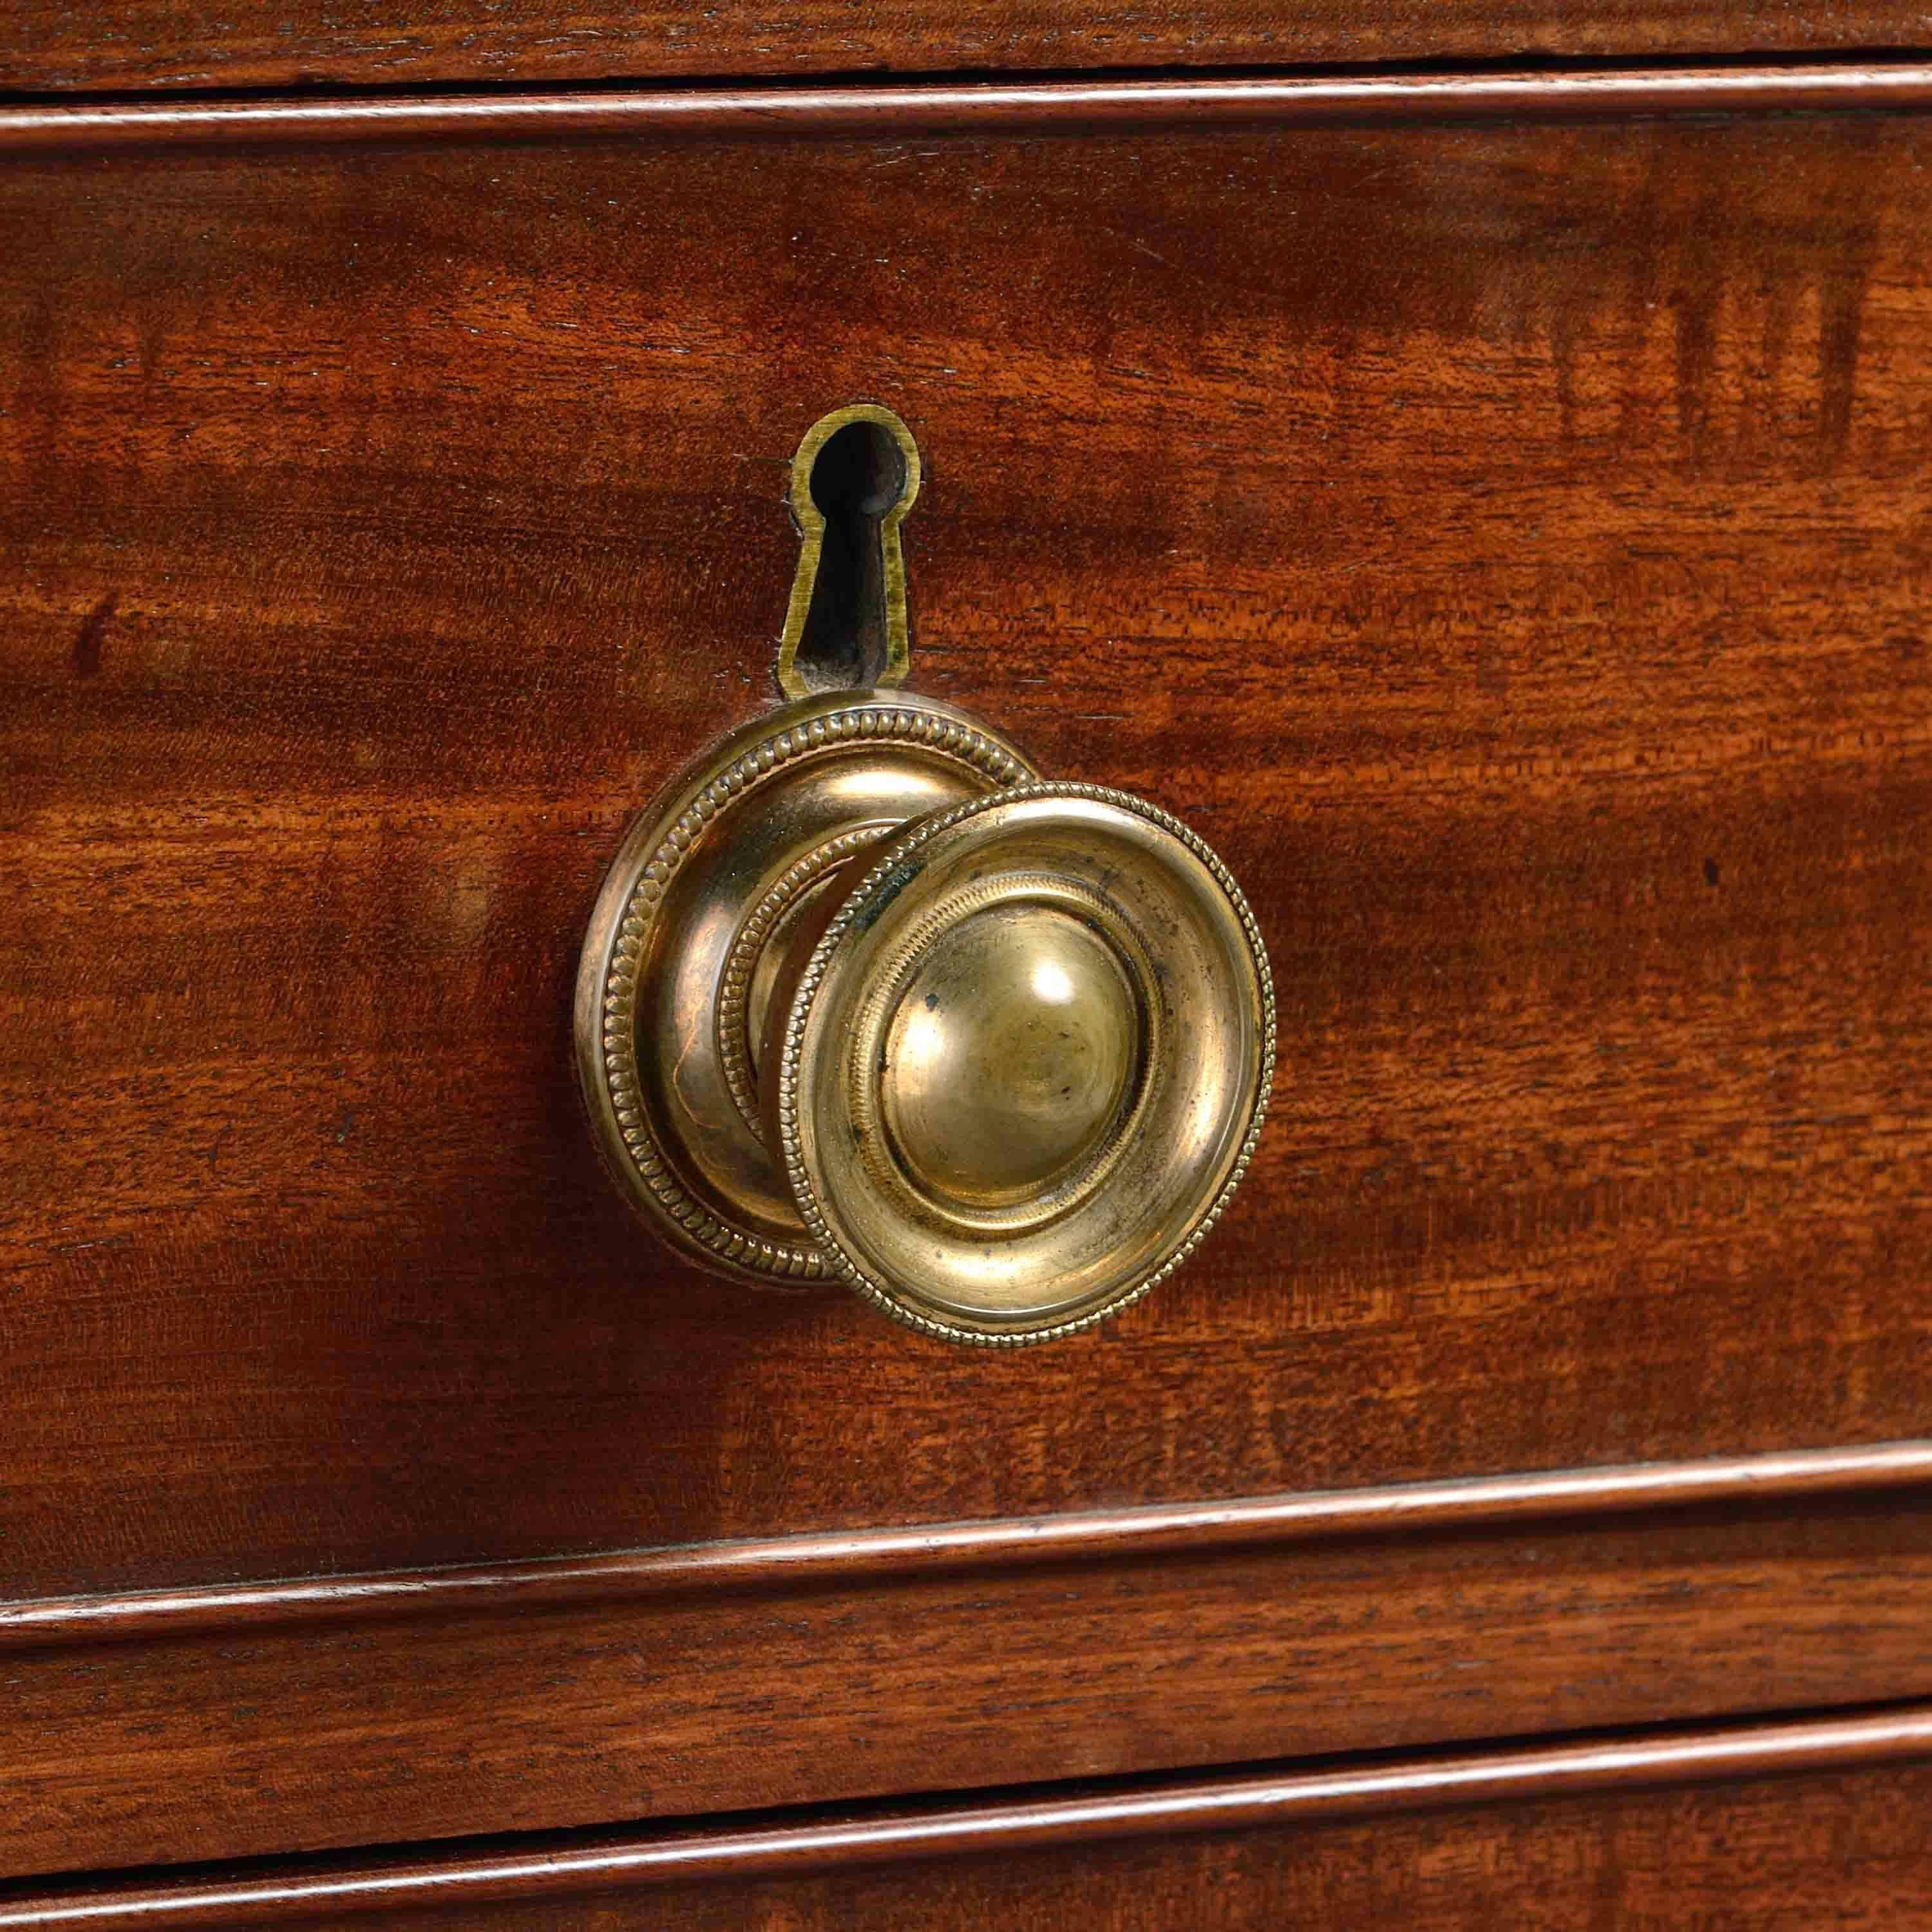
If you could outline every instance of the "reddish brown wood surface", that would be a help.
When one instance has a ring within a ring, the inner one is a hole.
[[[270,98],[18,101],[0,106],[0,152],[68,153],[177,148],[228,150],[404,142],[632,138],[652,140],[914,140],[939,134],[1094,134],[1112,130],[1382,125],[1412,122],[1580,120],[1679,114],[1923,111],[1932,101],[1932,67],[1900,61],[1465,73],[1057,80],[790,86],[619,88],[555,92],[428,92]]]
[[[1316,1907],[1321,1923],[1493,1924],[1530,1912],[1539,1924],[1852,1925],[1932,1900],[1928,1778],[1913,1762],[1932,1752],[1932,1712],[1922,1706],[1792,1722],[1577,1739],[1470,1754],[1260,1768],[1238,1774],[992,1795],[977,1802],[766,1813],[663,1831],[559,1834],[94,1883],[71,1889],[0,1888],[0,1928],[272,1925],[324,1922],[497,1925],[1155,1926],[1295,1922]]]
[[[1927,1414],[1932,684],[1921,592],[1932,544],[1932,127],[1911,118],[661,149],[635,145],[26,161],[0,171],[0,1264],[5,1270],[0,1585],[8,1595],[378,1567],[1869,1439],[1912,1432]],[[758,1294],[680,1267],[630,1222],[596,1168],[571,1088],[568,989],[590,901],[628,818],[687,754],[764,703],[794,551],[781,502],[790,451],[820,410],[868,394],[900,408],[922,440],[931,479],[908,526],[921,684],[1010,728],[1050,772],[1130,785],[1190,818],[1232,861],[1262,916],[1283,1000],[1283,1055],[1269,1135],[1234,1212],[1172,1288],[1092,1339],[994,1361],[918,1341],[838,1293]]]
[[[1932,1696],[1932,1519],[1921,1492],[1730,1503],[1598,1522],[1562,1517],[1496,1528],[1142,1555],[1131,1546],[1078,1560],[838,1577],[712,1579],[680,1592],[583,1597],[532,1608],[514,1586],[461,1591],[398,1616],[292,1619],[244,1604],[182,1634],[8,1649],[0,1670],[7,1705],[9,1804],[0,1810],[0,1874],[176,1862],[1054,1780]]]
[[[1129,1562],[1348,1538],[1442,1537],[1574,1518],[1608,1519],[1696,1509],[1818,1509],[1832,1497],[1869,1504],[1897,1491],[1920,1498],[1932,1484],[1932,1442],[1918,1440],[1847,1450],[1816,1450],[1085,1512],[728,1540],[523,1562],[30,1600],[0,1604],[0,1650],[226,1634],[236,1628],[312,1629],[347,1622],[484,1613],[498,1618],[721,1590],[739,1592],[898,1583],[989,1568]]]
[[[405,8],[393,0],[283,0],[274,8],[219,8],[188,0],[114,0],[82,10],[56,0],[14,0],[0,22],[0,86],[23,88],[282,86],[316,82],[542,82],[659,76],[812,74],[869,70],[1072,69],[1573,56],[1730,55],[1932,47],[1932,13],[1922,4],[1858,0],[1744,8],[1712,0],[1374,0],[1351,5],[1341,0],[1196,0],[1184,8],[1154,0],[1061,0],[1051,6],[999,0],[903,0],[890,8],[856,8],[838,0],[736,0],[704,8],[679,0],[620,6],[612,0],[448,0]]]
[[[1297,1831],[1090,1848],[725,1888],[689,1887],[548,1905],[511,1905],[469,1915],[393,1911],[374,1922],[392,1932],[473,1924],[479,1932],[894,1932],[910,1923],[938,1932],[1045,1932],[1076,1924],[1094,1932],[1173,1932],[1177,1926],[1231,1932],[1256,1926],[1304,1924],[1383,1928],[1383,1932],[1488,1932],[1514,1924],[1569,1932],[1640,1926],[1647,1932],[1813,1932],[1914,1926],[1932,1915],[1932,1850],[1926,1838],[1932,1778],[1922,1771],[1468,1810]]]

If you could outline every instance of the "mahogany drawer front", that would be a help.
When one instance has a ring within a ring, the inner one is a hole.
[[[10,1805],[0,1816],[0,1874],[112,1868],[990,1788],[1360,1752],[1396,1753],[1744,1714],[1931,1700],[1932,1444],[1878,1455],[1772,1459],[1169,1511],[710,1545],[576,1559],[0,1606],[0,1679],[8,1696]],[[1932,1738],[1922,1718],[1904,1744],[1922,1755]]]
[[[1310,1555],[1164,1555],[875,1590],[832,1557],[788,1594],[789,1543],[734,1598],[554,1600],[540,1567],[470,1610],[316,1627],[219,1597],[170,1632],[168,1608],[120,1596],[54,1642],[33,1599],[664,1547],[1882,1442],[1923,1430],[1927,1391],[1932,674],[1922,642],[1932,400],[1932,125],[1912,116],[1310,128],[730,143],[634,140],[11,154],[0,175],[0,757],[2,1597],[28,1606],[8,1682],[32,1718],[34,1804],[14,1814],[6,1870],[232,1856],[1928,1694],[1923,1502],[1838,1494],[1694,1514],[1616,1530],[1453,1521],[1397,1547],[1354,1525]],[[590,902],[627,823],[688,756],[764,706],[796,552],[783,502],[792,449],[821,411],[860,397],[890,404],[918,436],[927,480],[907,525],[918,688],[994,721],[1051,769],[1132,787],[1196,826],[1247,886],[1273,959],[1283,1025],[1270,1125],[1241,1195],[1199,1255],[1154,1298],[1093,1335],[1006,1359],[922,1340],[832,1289],[762,1293],[706,1276],[653,1244],[598,1171],[571,1074],[570,991]]]
[[[972,1802],[833,1808],[730,1818],[668,1830],[563,1834],[100,1882],[77,1888],[0,1889],[0,1927],[42,1932],[82,1922],[113,1932],[163,1922],[200,1928],[327,1924],[434,1928],[893,1928],[908,1924],[1012,1929],[1073,1924],[1119,1932],[1298,1922],[1474,1929],[1521,1922],[1555,1928],[1815,1928],[1918,1924],[1932,1908],[1931,1719],[1923,1709],[1868,1716],[1311,1767],[1256,1767],[1233,1774],[984,1796]]]
[[[0,84],[10,88],[152,89],[508,82],[523,84],[646,76],[784,76],[928,70],[951,73],[1519,58],[1526,56],[1660,58],[1845,52],[1932,47],[1932,22],[1922,9],[1865,0],[1768,10],[1708,0],[1443,0],[1424,10],[1394,0],[1289,0],[1262,9],[1244,0],[1194,0],[1184,9],[1144,0],[1064,0],[1052,8],[1015,6],[1012,0],[907,0],[889,10],[858,10],[829,0],[743,0],[698,10],[676,0],[622,7],[610,0],[447,0],[433,9],[368,0],[347,10],[320,0],[283,0],[271,15],[165,0],[106,0],[82,12],[57,0],[15,0],[0,24]]]
[[[0,340],[16,376],[1,444],[7,794],[0,972],[4,1000],[7,1594],[140,1587],[1880,1440],[1923,1424],[1927,1376],[1932,674],[1922,644],[1932,303],[1927,122],[1904,117],[839,146],[486,147],[16,160],[0,177]],[[871,394],[901,409],[930,469],[908,524],[918,686],[993,719],[1050,768],[1131,786],[1198,826],[1248,884],[1276,968],[1282,1041],[1270,1123],[1242,1194],[1197,1258],[1152,1300],[1088,1339],[989,1360],[883,1324],[841,1292],[751,1292],[677,1262],[632,1222],[597,1168],[570,1074],[569,988],[591,897],[628,820],[710,736],[763,707],[795,551],[782,500],[790,451],[820,409]]]

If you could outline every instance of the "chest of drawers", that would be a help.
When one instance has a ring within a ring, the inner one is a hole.
[[[1700,8],[1526,22],[1459,6],[1412,38],[1394,16],[1009,19],[540,20],[532,8],[349,33],[297,7],[268,34],[129,3],[79,40],[32,5],[0,32],[0,1595],[7,1700],[0,1924],[109,1910],[236,1924],[346,1912],[506,1924],[1389,1922],[1903,1923],[1924,1910],[1932,1604],[1928,818],[1932,78],[1858,9],[1775,24]],[[848,402],[887,406],[916,436],[923,476],[903,528],[914,690],[987,719],[1046,770],[1130,788],[1207,838],[1244,885],[1273,966],[1280,1036],[1270,1119],[1240,1193],[1187,1266],[1105,1327],[1034,1349],[961,1349],[890,1324],[838,1288],[721,1280],[654,1241],[602,1171],[572,1072],[572,991],[597,890],[637,814],[707,743],[765,713],[798,551],[786,494],[800,436]]]

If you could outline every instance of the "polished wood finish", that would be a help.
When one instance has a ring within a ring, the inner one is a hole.
[[[498,1618],[719,1589],[739,1593],[877,1583],[1040,1565],[1134,1562],[1319,1540],[1456,1534],[1586,1516],[1594,1519],[1696,1510],[1814,1508],[1826,1498],[1871,1499],[1893,1490],[1932,1490],[1932,1442],[1906,1442],[1869,1448],[1478,1479],[1026,1519],[938,1524],[699,1544],[524,1563],[0,1603],[0,1651],[286,1628],[482,1612]]]
[[[1088,133],[1108,129],[1393,124],[1410,122],[1579,120],[1664,114],[1918,111],[1932,104],[1932,69],[1919,62],[1436,75],[1398,74],[824,86],[267,99],[20,104],[0,107],[0,152],[58,153],[166,146],[231,149],[458,140],[544,140],[616,136],[674,140],[902,140],[950,133]]]
[[[499,1906],[485,1923],[578,1926],[598,1894],[598,1924],[1096,1924],[1169,1927],[1200,1923],[1215,1900],[1228,1923],[1280,1922],[1260,1907],[1324,1906],[1325,1922],[1368,1923],[1360,1911],[1335,1918],[1337,1888],[1360,1886],[1368,1846],[1380,1846],[1374,1922],[1395,1922],[1394,1892],[1412,1891],[1433,1923],[1491,1924],[1467,1916],[1480,1900],[1527,1906],[1534,1870],[1561,1846],[1596,1868],[1598,1883],[1536,1894],[1538,1923],[1600,1926],[1606,1882],[1624,1894],[1654,1862],[1626,1874],[1615,1848],[1640,1834],[1653,1853],[1668,1848],[1667,1898],[1694,1918],[1644,1915],[1643,1924],[1862,1924],[1874,1904],[1932,1899],[1932,1840],[1924,1817],[1932,1780],[1914,1762],[1932,1756],[1932,1706],[1805,1720],[1504,1748],[1474,1754],[1058,1790],[973,1803],[771,1816],[654,1833],[532,1837],[505,1847],[448,1849],[185,1878],[0,1894],[0,1928],[274,1926],[352,1914],[444,1924]],[[1672,1799],[1664,1794],[1715,1779],[1736,1780],[1725,1790]],[[1712,1895],[1748,1917],[1711,1918]],[[1629,1821],[1592,1844],[1619,1810]],[[1518,1868],[1526,1840],[1542,1855]],[[1274,1836],[1297,1827],[1295,1851]],[[1588,1812],[1574,1800],[1609,1793]],[[1920,1829],[1900,1833],[1916,1809]]]
[[[856,9],[834,0],[741,0],[700,8],[686,1],[448,0],[431,9],[370,0],[347,9],[326,0],[284,0],[273,10],[216,10],[178,0],[110,0],[82,10],[62,0],[13,0],[0,24],[0,85],[16,88],[191,88],[493,81],[522,83],[644,76],[837,74],[870,69],[950,70],[1311,64],[1554,56],[1734,56],[1932,47],[1932,18],[1922,6],[1850,0],[1808,6],[1742,7],[1718,0],[1436,0],[1421,8],[1402,0],[1192,0],[1184,8],[1147,0],[1062,0],[1042,8],[1000,0],[903,0],[890,9]]]
[[[1932,1517],[1924,1490],[1800,1489],[1746,1501],[1737,1482],[1702,1502],[1592,1520],[1558,1496],[1542,1517],[1448,1510],[1428,1527],[1376,1510],[1244,1546],[1205,1522],[1197,1547],[1157,1522],[1142,1546],[1120,1528],[1044,1560],[1015,1532],[973,1560],[783,1563],[638,1574],[408,1579],[343,1604],[209,1598],[193,1618],[166,1605],[147,1632],[70,1617],[5,1655],[10,1778],[27,1801],[0,1811],[0,1873],[216,1858],[1130,1772],[1932,1696]]]
[[[0,175],[1,547],[0,1064],[7,1594],[114,1590],[1884,1438],[1922,1426],[1927,1402],[1932,672],[1922,640],[1932,356],[1932,127],[1910,116],[804,145],[603,145],[14,160]],[[1284,1004],[1274,1116],[1243,1195],[1188,1274],[1107,1334],[1012,1366],[928,1347],[835,1293],[758,1294],[668,1262],[596,1172],[571,1084],[568,988],[591,897],[626,823],[668,770],[764,702],[796,550],[782,506],[789,454],[824,407],[870,394],[908,417],[931,466],[908,539],[921,688],[983,712],[1052,768],[1104,776],[1187,818],[1252,884]]]

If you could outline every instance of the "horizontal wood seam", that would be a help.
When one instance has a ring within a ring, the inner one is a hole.
[[[1920,111],[1932,106],[1932,64],[1866,62],[1420,74],[1005,82],[599,90],[518,94],[16,104],[0,109],[0,152],[32,152],[434,140],[884,139],[950,133],[1078,132],[1132,128],[1558,119],[1855,110]]]
[[[86,1924],[102,1931],[165,1922],[217,1925],[280,1924],[329,1913],[440,1906],[454,1908],[683,1881],[765,1880],[916,1858],[998,1854],[1138,1838],[1300,1825],[1503,1800],[1546,1801],[1612,1789],[1648,1788],[1802,1772],[1839,1774],[1932,1756],[1932,1705],[1916,1704],[1850,1716],[1669,1731],[1638,1738],[1588,1739],[1300,1772],[1288,1768],[1234,1777],[1151,1780],[1099,1792],[884,1810],[848,1819],[671,1831],[488,1855],[454,1852],[424,1858],[248,1880],[54,1894],[0,1905],[0,1931]]]
[[[424,1615],[506,1614],[680,1593],[804,1588],[1045,1563],[1094,1564],[1202,1554],[1229,1547],[1348,1538],[1438,1534],[1542,1519],[1616,1516],[1932,1485],[1932,1440],[1910,1440],[1867,1446],[1424,1483],[1028,1518],[811,1534],[449,1568],[24,1601],[0,1606],[0,1651]]]

